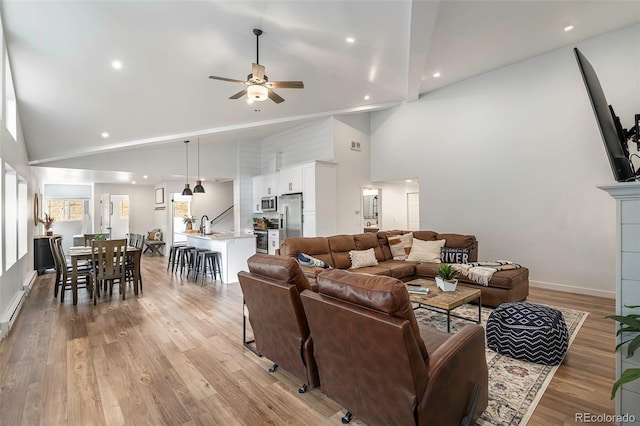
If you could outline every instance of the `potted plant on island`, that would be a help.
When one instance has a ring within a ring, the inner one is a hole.
[[[616,347],[616,351],[620,349],[624,345],[628,343],[627,354],[627,358],[633,357],[636,351],[640,346],[640,314],[633,313],[625,315],[613,315],[605,317],[620,323],[620,327],[615,335],[620,335],[627,334],[627,336],[623,336],[621,342]],[[617,390],[624,384],[640,379],[640,368],[626,368],[613,386],[611,396],[611,400],[615,397]],[[640,308],[640,306],[626,306],[627,308],[634,309]],[[627,339],[628,333],[632,335]]]
[[[45,229],[46,233],[47,236],[51,236],[54,233],[50,230],[54,223],[55,219],[47,213],[45,213],[44,218],[45,219],[39,219],[39,222],[42,223]]]
[[[184,215],[183,218],[183,222],[186,226],[186,230],[187,232],[193,229],[193,223],[194,223],[198,220],[193,216]]]
[[[435,270],[436,274],[436,278],[435,279],[438,287],[443,291],[448,292],[452,292],[456,290],[457,285],[458,281],[455,277],[458,275],[458,271],[452,268],[452,264],[442,264],[439,268]]]

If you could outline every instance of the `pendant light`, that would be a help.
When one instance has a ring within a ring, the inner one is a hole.
[[[188,145],[189,141],[188,140],[184,142],[186,145],[186,181],[184,189],[182,193],[183,196],[190,196],[194,194],[190,188],[188,181]]]
[[[198,177],[196,181],[196,184],[193,190],[194,193],[205,193],[205,190],[202,184],[200,177],[199,163],[200,157],[200,153],[199,148],[200,146],[199,141],[199,137],[198,140],[197,150],[198,166]]]

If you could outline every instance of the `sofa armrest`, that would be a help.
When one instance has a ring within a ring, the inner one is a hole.
[[[458,423],[467,413],[478,385],[480,385],[480,394],[473,419],[477,419],[487,406],[488,402],[488,372],[485,353],[485,336],[484,329],[477,325],[468,325],[448,339],[434,351],[429,354],[428,365],[428,386],[420,402],[419,412],[427,419],[434,424],[449,424],[452,418],[444,418],[440,416],[446,415],[439,407],[448,406],[449,414]]]

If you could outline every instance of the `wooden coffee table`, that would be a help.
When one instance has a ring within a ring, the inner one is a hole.
[[[450,332],[450,321],[452,316],[458,318],[475,322],[480,324],[481,320],[481,290],[458,285],[455,291],[451,292],[444,292],[438,288],[435,281],[426,279],[416,279],[405,284],[409,291],[420,287],[428,288],[430,293],[424,294],[419,294],[409,293],[411,302],[417,303],[417,307],[413,309],[423,308],[441,313],[446,313],[447,317],[447,332]],[[452,314],[451,311],[464,304],[474,300],[478,300],[478,318],[477,320]]]

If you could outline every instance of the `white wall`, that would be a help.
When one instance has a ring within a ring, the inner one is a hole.
[[[205,194],[194,194],[192,198],[191,207],[192,214],[198,219],[194,229],[199,227],[201,217],[206,214],[210,221],[223,212],[234,204],[233,190],[234,184],[232,181],[220,183],[206,182],[202,183],[205,190]],[[234,229],[233,213],[214,227],[214,231],[228,231]]]
[[[370,158],[369,113],[364,113],[334,117],[333,123],[334,131],[334,147],[338,187],[337,200],[338,209],[337,214],[337,234],[351,234],[363,232],[362,221],[362,188],[370,184]],[[352,141],[360,143],[360,151],[351,150]]]
[[[493,71],[435,91],[412,103],[387,111],[372,113],[372,180],[379,181],[419,175],[421,229],[474,234],[478,237],[480,259],[509,259],[529,266],[531,283],[614,297],[615,216],[613,200],[595,185],[614,181],[607,158],[571,46]],[[628,127],[634,113],[640,113],[640,60],[638,46],[640,25],[635,25],[582,42],[578,46],[597,71],[608,99]]]
[[[381,189],[381,200],[380,215],[381,219],[380,226],[381,230],[408,229],[407,202],[407,192],[419,192],[418,184],[413,183],[375,183],[372,185]],[[421,227],[420,229],[425,230],[429,228]]]

